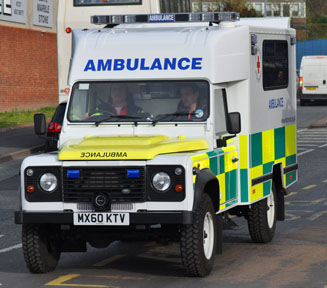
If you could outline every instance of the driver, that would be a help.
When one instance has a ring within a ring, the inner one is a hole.
[[[129,94],[126,84],[120,83],[112,83],[110,90],[110,96],[107,103],[102,104],[97,107],[94,113],[86,115],[88,117],[101,115],[101,113],[108,113],[112,115],[122,115],[137,116],[141,114],[145,114],[144,110],[140,107],[135,105],[132,95]]]
[[[194,112],[200,109],[203,111],[203,107],[201,106],[204,106],[199,103],[199,98],[200,92],[198,86],[195,84],[190,82],[188,83],[184,83],[180,86],[179,91],[179,95],[180,93],[181,100],[178,105],[177,109],[177,113],[178,112],[184,113],[182,112],[188,113],[187,118],[189,120],[191,120],[194,115]]]

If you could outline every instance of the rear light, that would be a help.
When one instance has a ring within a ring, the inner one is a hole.
[[[55,132],[60,132],[62,127],[62,125],[58,123],[54,122],[50,122],[48,126],[48,132],[54,133]]]
[[[299,87],[301,91],[303,88],[303,77],[300,77],[299,79],[299,83],[300,87]]]
[[[69,27],[68,26],[65,30],[67,34],[71,33],[72,31],[73,30]]]

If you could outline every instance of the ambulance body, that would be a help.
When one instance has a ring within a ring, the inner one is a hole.
[[[311,100],[327,100],[327,56],[303,56],[301,63],[300,70],[300,88],[302,92],[300,95],[300,104],[302,105]]]
[[[297,180],[296,133],[295,34],[285,19],[265,21],[261,23],[261,19],[235,22],[222,20],[236,20],[236,13],[201,13],[197,14],[180,14],[142,15],[142,22],[172,22],[168,23],[138,23],[139,18],[95,16],[92,21],[112,28],[89,30],[76,30],[73,34],[73,52],[69,80],[72,88],[61,134],[58,153],[27,157],[21,167],[21,192],[22,210],[16,212],[16,223],[23,223],[23,245],[26,264],[31,272],[46,272],[55,269],[61,251],[85,251],[87,242],[96,247],[103,247],[115,240],[137,237],[180,241],[182,261],[188,273],[193,276],[206,276],[212,269],[217,244],[221,248],[221,220],[228,214],[243,216],[248,220],[250,235],[254,242],[266,243],[273,238],[277,220],[284,220],[284,196],[288,187]],[[117,115],[105,109],[112,100],[113,90],[117,86],[122,87],[138,114]],[[39,245],[29,244],[28,240],[41,234],[52,240],[53,248],[36,265],[31,256],[39,255]],[[196,109],[187,111],[179,109],[186,103],[181,94],[182,89],[189,89],[197,100]],[[42,115],[41,120],[36,122],[36,130],[42,135],[44,123]],[[112,20],[135,23],[117,23]]]

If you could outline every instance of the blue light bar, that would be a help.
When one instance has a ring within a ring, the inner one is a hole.
[[[121,24],[144,23],[159,23],[194,22],[208,22],[219,23],[223,21],[236,21],[240,19],[239,13],[235,12],[200,12],[196,13],[175,13],[153,14],[147,14],[125,15],[97,15],[91,16],[91,23],[98,25],[111,25],[113,26]]]

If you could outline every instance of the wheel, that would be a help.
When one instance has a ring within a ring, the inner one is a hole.
[[[29,224],[23,224],[22,231],[22,240],[24,257],[27,267],[31,273],[44,273],[52,271],[56,268],[61,253],[60,244],[58,237],[57,229],[52,226],[48,226]]]
[[[252,240],[256,243],[265,243],[269,242],[273,239],[276,227],[277,211],[276,193],[275,188],[273,183],[272,186],[272,190],[270,195],[266,198],[256,203],[252,204],[249,210],[248,215],[248,227]]]
[[[216,223],[216,216],[212,201],[208,194],[203,194],[200,205],[196,211],[194,224],[190,225],[183,225],[181,231],[180,246],[182,262],[189,275],[195,277],[202,277],[207,275],[211,272],[214,262],[217,238]]]

